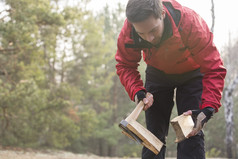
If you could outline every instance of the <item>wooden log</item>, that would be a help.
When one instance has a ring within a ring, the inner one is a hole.
[[[189,133],[193,130],[194,124],[193,120],[192,119],[191,115],[186,116],[182,114],[182,115],[176,117],[171,120],[170,122],[176,134],[176,138],[175,142],[177,143],[182,141],[186,139]]]
[[[153,153],[158,154],[163,146],[163,143],[154,135],[148,130],[139,123],[136,121],[139,115],[143,109],[144,105],[145,104],[141,101],[132,112],[126,119],[121,121],[119,125],[119,127],[123,129],[122,133],[132,139],[138,142],[152,151]]]
[[[142,140],[142,143],[140,143],[152,151],[153,153],[158,154],[163,146],[163,143],[155,136],[148,130],[139,123],[137,121],[133,120],[131,120],[128,124],[127,126],[130,131],[132,132]]]

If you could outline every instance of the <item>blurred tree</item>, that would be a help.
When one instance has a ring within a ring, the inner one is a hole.
[[[234,125],[235,127],[234,120],[234,103],[233,99],[235,95],[238,82],[238,71],[236,67],[238,61],[233,59],[237,59],[238,41],[237,43],[237,39],[233,46],[230,39],[227,47],[224,52],[225,54],[224,59],[225,65],[227,69],[226,83],[225,86],[223,98],[223,103],[225,110],[226,131],[226,142],[225,140],[226,145],[226,149],[227,157],[229,158],[233,158],[234,156],[234,152],[236,151],[234,147],[236,146],[234,138]]]
[[[82,147],[79,145],[88,145],[87,151],[100,155],[109,156],[115,156],[120,137],[120,132],[117,125],[119,116],[118,113],[118,101],[122,103],[125,98],[125,93],[122,87],[119,87],[118,80],[116,75],[114,57],[116,50],[116,41],[119,31],[118,30],[123,23],[120,19],[120,15],[122,14],[122,7],[120,4],[117,9],[112,13],[107,6],[103,11],[96,17],[88,13],[81,25],[80,31],[84,34],[78,34],[84,36],[77,38],[81,45],[76,45],[76,39],[72,46],[75,59],[72,69],[68,72],[68,81],[74,86],[83,91],[82,98],[81,109],[92,111],[98,114],[92,118],[99,122],[94,126],[94,131],[91,137],[80,140],[73,146]],[[83,152],[79,148],[76,152]],[[123,96],[120,100],[118,96]],[[85,130],[81,129],[81,134]]]
[[[211,11],[212,21],[211,32],[214,32],[215,20],[215,8],[214,10],[215,7],[214,0],[211,0]]]
[[[58,37],[61,36],[67,26],[67,20],[54,3],[48,0],[41,0],[36,2],[27,0],[12,1],[12,0],[3,1],[5,9],[2,14],[6,15],[1,18],[0,29],[0,87],[1,91],[0,98],[1,136],[0,143],[6,146],[40,147],[63,148],[70,145],[73,140],[78,137],[79,127],[78,121],[72,118],[70,111],[75,110],[75,105],[70,99],[81,92],[75,89],[68,84],[64,83],[62,70],[59,74],[59,66],[65,72],[65,56],[60,56],[58,49],[60,47]],[[58,80],[60,76],[62,80]],[[76,116],[80,116],[76,112]]]

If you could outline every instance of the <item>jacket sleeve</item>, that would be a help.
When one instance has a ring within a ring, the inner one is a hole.
[[[200,65],[200,71],[204,74],[203,79],[203,85],[202,102],[200,106],[200,109],[210,106],[216,109],[216,113],[221,105],[220,102],[224,85],[224,81],[226,74],[226,69],[224,68],[222,60],[218,51],[216,47],[213,42],[213,35],[207,25],[205,21],[196,13],[188,8],[184,8],[183,19],[181,23],[181,27],[182,31],[181,34],[184,42],[190,51],[192,57],[196,63]]]
[[[134,97],[136,93],[140,90],[146,90],[143,86],[143,82],[141,78],[140,74],[138,70],[139,63],[141,59],[141,50],[139,49],[127,48],[126,49],[125,44],[133,44],[134,42],[130,37],[131,32],[132,28],[131,24],[126,20],[122,29],[119,35],[117,45],[117,51],[115,57],[116,61],[118,62],[116,65],[117,73],[123,86],[124,86],[130,98],[130,99],[134,101]]]

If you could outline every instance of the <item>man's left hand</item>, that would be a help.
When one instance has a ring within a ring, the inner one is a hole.
[[[187,137],[189,137],[197,135],[199,132],[203,127],[206,122],[207,124],[207,122],[213,115],[215,111],[215,109],[211,107],[207,107],[201,110],[189,110],[189,111],[182,113],[185,115],[193,115],[191,116],[195,117],[195,123],[194,127],[192,131]]]

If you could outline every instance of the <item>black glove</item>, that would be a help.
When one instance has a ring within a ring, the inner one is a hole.
[[[192,133],[190,133],[191,135],[189,136],[193,136],[195,135],[203,128],[204,124],[208,122],[208,121],[213,115],[215,111],[215,109],[211,107],[207,107],[201,110],[192,110],[192,116],[194,120],[195,118],[195,123]]]
[[[145,91],[141,90],[137,92],[135,96],[135,101],[137,104],[142,100],[147,97],[146,96],[146,95]]]

